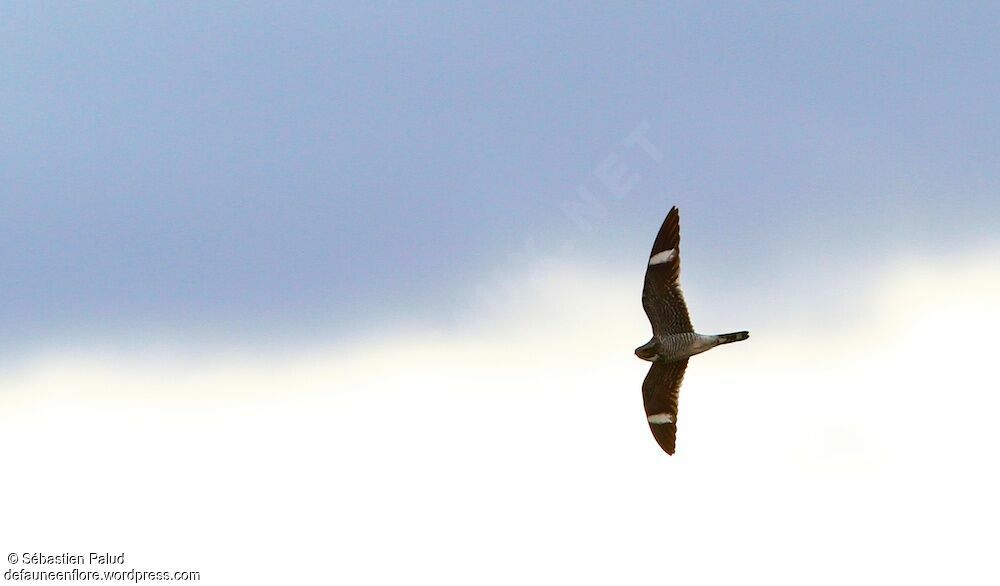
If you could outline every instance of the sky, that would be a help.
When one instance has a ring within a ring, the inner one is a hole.
[[[1000,72],[995,65],[1000,9],[990,3],[895,3],[447,4],[12,2],[0,6],[0,440],[14,452],[0,498],[17,505],[0,530],[5,552],[126,551],[129,569],[199,570],[210,583],[463,583],[672,580],[678,583],[995,583],[999,517],[992,416],[1000,406],[990,367],[1000,315]],[[697,330],[710,333],[750,329],[751,339],[692,359],[681,395],[677,455],[662,454],[643,420],[640,389],[646,366],[631,354],[650,334],[638,297],[651,241],[672,204],[681,207],[684,288]]]

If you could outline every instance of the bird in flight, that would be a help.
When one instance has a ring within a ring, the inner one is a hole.
[[[642,304],[652,327],[653,336],[650,341],[634,350],[638,357],[652,363],[642,386],[644,405],[648,423],[656,441],[667,454],[674,455],[679,391],[689,358],[720,345],[749,339],[749,332],[745,331],[714,335],[699,334],[694,332],[679,283],[680,261],[679,211],[676,206],[670,210],[655,239],[647,266],[642,297]]]

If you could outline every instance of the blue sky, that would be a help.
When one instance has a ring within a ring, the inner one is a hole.
[[[673,4],[446,4],[5,2],[0,7],[0,432],[13,482],[0,484],[2,552],[125,551],[128,569],[195,569],[214,584],[317,583],[540,583],[995,584],[1000,482],[993,470],[1000,396],[990,387],[1000,315],[1000,68],[1000,10],[995,3]],[[631,354],[650,334],[638,297],[651,241],[671,204],[682,208],[682,282],[696,328],[706,333],[749,329],[752,338],[691,359],[681,391],[677,455],[666,457],[648,434],[640,389],[647,366]]]
[[[889,3],[826,6],[665,4],[640,6],[397,4],[372,5],[227,3],[89,4],[7,3],[0,11],[3,127],[0,143],[0,272],[9,276],[0,294],[0,326],[5,344],[19,345],[146,328],[194,336],[330,336],[404,318],[433,321],[454,319],[455,308],[475,305],[468,292],[513,256],[543,256],[564,251],[611,265],[634,264],[637,280],[649,238],[670,205],[680,204],[689,222],[713,236],[691,253],[714,269],[706,278],[760,281],[776,266],[805,265],[850,251],[872,260],[912,250],[962,248],[989,238],[997,229],[1000,156],[996,25],[1000,12],[989,3],[950,7]],[[640,176],[624,200],[614,199],[593,174],[610,155]],[[563,211],[582,186],[603,202],[607,212],[585,233]],[[656,162],[620,143],[641,124],[663,156]]]

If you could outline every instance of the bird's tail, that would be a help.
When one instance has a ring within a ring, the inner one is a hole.
[[[736,332],[718,335],[720,345],[723,344],[731,343],[745,340],[749,338],[749,331],[739,331],[741,332]]]

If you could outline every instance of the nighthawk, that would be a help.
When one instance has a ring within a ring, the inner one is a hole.
[[[642,387],[645,410],[653,436],[664,451],[671,455],[675,453],[676,430],[679,391],[689,358],[720,345],[749,339],[749,332],[745,331],[715,335],[698,334],[694,332],[679,283],[680,261],[679,243],[680,239],[678,207],[672,207],[656,236],[647,266],[642,297],[642,303],[652,327],[653,335],[650,341],[635,350],[637,356],[652,363]]]

